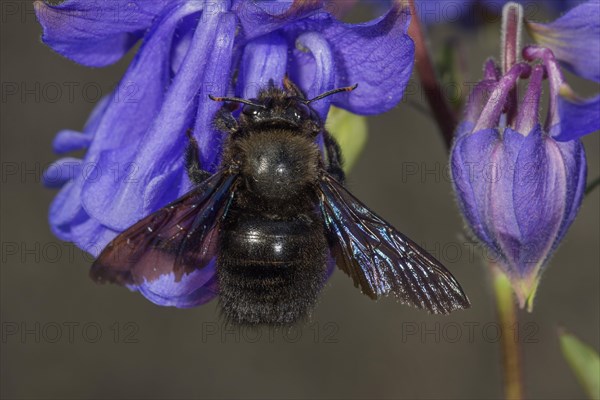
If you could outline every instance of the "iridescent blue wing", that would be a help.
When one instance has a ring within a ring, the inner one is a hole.
[[[320,181],[319,188],[320,206],[330,241],[331,249],[339,267],[352,278],[356,287],[360,287],[363,293],[374,299],[387,295],[393,294],[403,302],[437,314],[447,314],[452,311],[469,307],[470,303],[457,281],[446,268],[433,257],[366,207],[330,175],[324,174]]]
[[[185,274],[197,269],[205,267],[217,254],[218,223],[224,216],[234,194],[237,175],[226,172],[217,172],[185,195],[161,209],[139,221],[115,238],[102,252],[92,265],[90,275],[96,282],[108,282],[122,284],[141,284],[144,280],[151,281],[165,274],[174,273],[177,281]]]

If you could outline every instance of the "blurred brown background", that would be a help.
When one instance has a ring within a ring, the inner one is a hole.
[[[196,309],[181,310],[156,306],[123,288],[96,285],[88,278],[89,256],[51,236],[47,221],[47,209],[56,192],[40,185],[41,170],[58,157],[50,151],[54,134],[62,128],[80,129],[98,97],[97,87],[105,94],[116,84],[132,56],[106,69],[87,69],[56,55],[39,41],[40,31],[30,1],[14,2],[18,9],[7,9],[3,0],[1,32],[2,117],[1,124],[2,189],[1,194],[1,398],[333,398],[497,398],[502,396],[499,346],[495,312],[488,276],[475,250],[461,238],[461,224],[446,171],[447,155],[433,122],[411,103],[426,105],[415,81],[403,103],[387,114],[369,118],[370,136],[366,150],[349,177],[349,186],[359,198],[441,259],[458,278],[473,303],[472,309],[444,317],[434,317],[399,304],[390,299],[375,303],[359,293],[345,274],[336,271],[325,290],[310,322],[291,331],[237,331],[220,325],[215,301]],[[600,189],[585,199],[581,212],[544,275],[532,314],[521,312],[518,338],[523,348],[526,391],[528,398],[582,398],[584,394],[561,356],[556,335],[557,325],[563,325],[594,347],[599,348],[600,260],[599,231]],[[432,41],[439,49],[447,38],[457,35],[464,41],[471,82],[479,78],[484,58],[498,54],[498,24],[476,31],[439,26],[432,29]],[[588,181],[600,175],[599,134],[585,137],[589,168]],[[597,85],[578,83],[587,95],[599,91]],[[19,92],[10,95],[5,89],[16,84]]]

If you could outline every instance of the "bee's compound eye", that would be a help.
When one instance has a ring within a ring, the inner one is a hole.
[[[244,114],[251,117],[257,117],[261,114],[262,110],[262,108],[252,105],[245,105],[242,110],[243,114]]]
[[[306,119],[310,114],[310,110],[308,106],[302,103],[298,103],[297,105],[290,110],[290,113],[292,118],[297,121],[301,121],[302,119]]]

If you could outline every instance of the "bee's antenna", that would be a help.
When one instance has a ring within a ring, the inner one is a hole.
[[[250,105],[261,108],[265,109],[267,108],[266,106],[261,104],[257,104],[245,99],[229,97],[216,97],[209,94],[208,96],[211,100],[219,102],[224,102],[228,101],[231,102],[235,102]]]
[[[350,92],[357,88],[358,87],[358,83],[352,86],[351,86],[334,89],[326,92],[312,99],[304,101],[306,105],[312,102],[317,101],[324,98],[337,93],[342,92]]]

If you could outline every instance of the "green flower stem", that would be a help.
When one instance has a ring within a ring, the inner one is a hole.
[[[495,265],[491,264],[490,267],[493,277],[493,281],[499,322],[502,330],[501,343],[505,399],[518,400],[523,399],[523,390],[521,366],[521,355],[518,341],[510,333],[517,325],[518,321],[517,308],[512,287],[510,282],[504,273]]]

